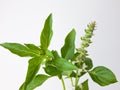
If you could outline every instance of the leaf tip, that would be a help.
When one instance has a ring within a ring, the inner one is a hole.
[[[50,13],[48,17],[49,18],[53,19],[52,18],[52,13]]]

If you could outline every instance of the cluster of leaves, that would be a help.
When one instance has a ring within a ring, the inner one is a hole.
[[[95,22],[90,23],[85,31],[85,35],[80,39],[82,40],[81,47],[76,49],[75,48],[75,39],[76,33],[74,29],[72,29],[70,33],[66,36],[64,45],[63,46],[61,49],[61,54],[60,56],[56,50],[49,50],[48,48],[50,44],[51,39],[53,34],[52,25],[52,14],[50,14],[47,18],[45,22],[44,27],[41,33],[40,38],[40,46],[37,46],[33,44],[24,44],[24,45],[17,43],[4,43],[0,44],[3,47],[7,49],[13,53],[18,55],[22,57],[31,57],[31,58],[28,62],[28,68],[25,80],[24,82],[19,89],[20,90],[32,90],[41,85],[48,79],[54,76],[56,76],[61,80],[63,85],[63,89],[66,90],[65,86],[64,79],[65,78],[71,79],[72,86],[76,89],[74,90],[89,90],[88,83],[88,79],[83,82],[80,84],[79,85],[79,80],[84,74],[88,73],[94,82],[98,83],[99,85],[104,86],[117,82],[116,78],[113,72],[107,68],[103,66],[98,66],[93,68],[93,64],[91,58],[88,57],[88,54],[86,48],[90,45],[91,41],[92,40],[90,40],[93,35],[93,32],[95,28]],[[39,74],[38,72],[41,66],[42,66],[46,74]]]

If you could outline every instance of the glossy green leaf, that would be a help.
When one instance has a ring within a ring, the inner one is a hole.
[[[76,70],[78,69],[76,66],[69,62],[65,59],[61,58],[59,58],[53,61],[53,62],[55,66],[59,69],[63,71]]]
[[[62,57],[68,60],[68,59],[72,59],[73,55],[74,57],[75,44],[75,37],[76,33],[74,29],[67,35],[66,39],[65,37],[65,41],[64,45],[61,49],[61,53]]]
[[[44,69],[46,73],[52,76],[53,76],[59,75],[63,72],[56,67],[57,66],[51,65],[47,65]]]
[[[90,70],[93,66],[92,60],[89,58],[85,58],[84,62],[86,66],[85,68],[86,70]]]
[[[98,83],[99,85],[104,86],[117,82],[116,78],[113,72],[107,68],[103,66],[99,66],[95,67],[91,72],[90,70],[89,74],[94,82]]]
[[[30,49],[23,45],[18,43],[2,43],[4,44],[0,44],[2,46],[7,49],[13,53],[22,57],[31,56],[31,57],[38,56],[39,56],[39,53],[38,52],[34,52],[30,50]]]
[[[49,45],[53,34],[52,27],[52,14],[50,14],[46,20],[44,26],[43,30],[42,30],[40,38],[41,48],[45,50],[47,49]]]
[[[27,87],[26,90],[33,90],[37,87],[42,85],[49,77],[50,79],[50,76],[42,74],[40,74],[36,76],[35,77]]]
[[[42,58],[40,57],[35,57],[31,59],[30,58],[29,63],[27,73],[25,82],[23,83],[25,83],[24,87],[26,90],[27,85],[31,82],[37,73],[40,67],[42,60]]]

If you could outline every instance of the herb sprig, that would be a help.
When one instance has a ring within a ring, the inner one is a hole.
[[[39,46],[32,44],[26,44],[12,43],[8,43],[8,42],[0,44],[0,46],[1,46],[7,49],[14,54],[15,54],[21,57],[30,57],[30,59],[28,62],[28,69],[26,75],[25,81],[23,83],[20,87],[19,90],[33,90],[37,87],[40,86],[48,79],[55,76],[59,78],[61,81],[63,86],[63,90],[66,90],[64,79],[70,79],[71,81],[71,85],[73,86],[74,90],[89,90],[88,79],[81,83],[79,81],[81,77],[88,73],[92,80],[101,86],[106,86],[113,83],[117,82],[117,80],[114,74],[111,70],[104,66],[101,66],[93,67],[92,59],[89,57],[88,52],[86,49],[92,43],[91,38],[92,38],[96,23],[94,22],[90,22],[92,23],[88,24],[86,29],[85,30],[85,34],[81,39],[82,42],[79,48],[76,48],[75,45],[75,39],[76,33],[75,29],[72,29],[68,34],[65,39],[64,45],[62,46],[61,51],[61,55],[58,54],[58,51],[54,50],[49,50],[49,46],[52,38],[53,33],[52,24],[52,14],[50,14],[45,21],[45,23],[42,31],[40,37],[40,44]],[[46,74],[42,74],[38,73],[39,69],[44,69],[45,73]]]

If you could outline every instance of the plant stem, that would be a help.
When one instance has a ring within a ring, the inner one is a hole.
[[[78,69],[77,72],[75,73],[77,73],[75,81],[75,87],[77,87],[79,80],[78,73]]]
[[[73,88],[75,85],[74,85],[72,77],[70,78],[71,82]]]
[[[63,89],[64,90],[66,90],[65,84],[63,78],[61,78]]]

